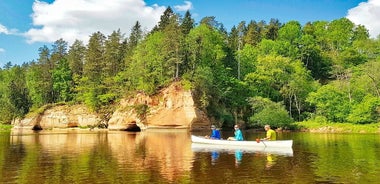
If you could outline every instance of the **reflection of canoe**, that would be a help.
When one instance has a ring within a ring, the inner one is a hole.
[[[289,156],[293,156],[293,149],[290,147],[284,148],[286,147],[281,148],[277,147],[259,147],[245,146],[225,145],[208,144],[196,143],[192,143],[192,151],[197,152],[233,152],[237,151],[249,153],[269,153],[279,155]]]
[[[292,142],[294,141],[290,140],[266,141],[255,142],[257,141],[235,141],[221,140],[205,139],[207,138],[192,135],[191,138],[193,143],[192,146],[192,150],[196,152],[200,152],[207,151],[205,152],[214,151],[220,151],[241,150],[247,152],[262,152],[293,156]]]
[[[192,135],[191,138],[193,143],[211,144],[214,145],[232,146],[251,147],[256,147],[261,148],[265,147],[270,148],[291,148],[293,143],[293,141],[291,140],[284,140],[270,141],[262,140],[258,142],[254,141],[233,141],[223,140],[205,139],[207,138]]]

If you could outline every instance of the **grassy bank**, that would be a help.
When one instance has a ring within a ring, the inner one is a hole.
[[[3,132],[10,131],[12,127],[12,125],[2,124],[0,124],[0,132]]]
[[[305,121],[307,122],[299,122],[295,124],[301,129],[299,130],[304,131],[320,133],[380,133],[380,123],[368,124],[363,125],[359,124],[343,123],[321,123],[309,121]]]

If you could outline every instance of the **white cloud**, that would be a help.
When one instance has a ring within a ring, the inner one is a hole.
[[[356,24],[360,24],[365,26],[369,31],[370,35],[372,38],[376,38],[380,33],[380,23],[379,19],[380,15],[380,1],[378,0],[368,0],[368,2],[364,2],[360,3],[357,7],[355,7],[349,10],[348,13],[346,17]]]
[[[0,53],[6,52],[5,51],[5,49],[1,48],[0,49]]]
[[[184,11],[191,10],[193,7],[191,2],[189,1],[184,1],[185,4],[183,5],[178,5],[174,6],[175,10],[180,11]]]
[[[121,32],[129,35],[131,28],[135,25],[136,21],[139,21],[143,29],[148,29],[149,30],[155,26],[159,20],[166,7],[157,5],[147,6],[143,0],[114,0],[110,1],[102,0],[55,0],[52,4],[36,0],[33,5],[33,13],[31,16],[33,20],[33,27],[25,33],[28,43],[39,42],[53,42],[61,38],[71,43],[77,39],[87,42],[92,33],[99,31],[106,35],[110,34],[114,31],[120,28]]]
[[[11,35],[23,35],[16,29],[10,29],[5,26],[1,24],[0,25],[0,34]]]
[[[0,24],[0,34],[10,34],[10,32],[4,25]]]

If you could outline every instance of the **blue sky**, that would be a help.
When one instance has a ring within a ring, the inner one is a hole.
[[[20,64],[38,59],[38,49],[44,45],[50,48],[53,42],[61,38],[69,42],[69,46],[76,39],[82,40],[86,43],[93,32],[100,31],[106,35],[120,28],[122,32],[128,35],[132,26],[138,21],[142,24],[143,28],[148,31],[158,22],[160,17],[167,6],[171,6],[177,13],[182,15],[188,9],[197,23],[204,16],[215,16],[217,21],[223,24],[229,32],[231,27],[242,21],[268,21],[272,18],[277,18],[283,23],[292,20],[298,20],[302,25],[309,21],[324,20],[329,21],[345,17],[357,24],[365,25],[373,38],[380,33],[380,22],[378,18],[380,14],[380,0],[187,0],[106,0],[0,0],[0,68],[9,61],[13,64]]]

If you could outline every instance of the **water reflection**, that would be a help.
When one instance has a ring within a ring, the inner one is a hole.
[[[239,152],[254,153],[269,153],[279,155],[289,156],[293,156],[293,148],[289,147],[284,148],[266,147],[246,147],[229,145],[228,146],[216,145],[212,144],[192,143],[191,147],[194,152],[211,152],[215,151],[220,152],[235,152],[237,149]]]
[[[219,157],[219,152],[215,151],[212,151],[211,154],[211,164],[214,165],[215,165],[215,164],[217,161]]]
[[[210,154],[211,161],[211,165],[215,165],[218,164],[220,156],[221,155],[225,154],[234,156],[234,164],[235,168],[239,168],[240,165],[243,164],[243,157],[248,157],[247,161],[253,158],[263,158],[262,160],[266,162],[263,165],[266,171],[270,169],[277,163],[278,156],[287,157],[293,157],[293,152],[292,148],[282,148],[272,149],[264,148],[260,149],[256,148],[240,148],[228,147],[219,145],[215,145],[196,143],[192,143],[191,148],[194,153],[206,153]],[[225,164],[224,162],[220,164]],[[224,161],[219,161],[222,162]]]
[[[165,130],[156,131],[147,131],[141,132],[133,136],[120,136],[117,134],[110,134],[109,137],[112,141],[109,142],[113,155],[120,165],[127,167],[132,165],[134,169],[142,171],[153,168],[157,169],[158,173],[169,181],[174,181],[191,170],[192,164],[193,153],[190,148],[191,141],[190,141],[186,132]]]
[[[241,163],[243,155],[243,152],[240,150],[235,150],[235,167],[238,167]]]
[[[33,178],[43,183],[112,183],[120,178],[122,182],[116,183],[128,183],[129,180],[136,182],[148,183],[152,181],[176,182],[188,177],[192,167],[193,157],[193,153],[190,147],[191,142],[187,131],[147,131],[138,133],[116,132],[91,132],[80,130],[76,131],[57,131],[23,134],[15,133],[11,135],[9,141],[10,147],[18,147],[23,151],[19,154],[15,153],[8,155],[6,160],[20,160],[16,162],[5,164],[15,168],[9,169],[17,172],[7,173],[7,170],[0,172],[10,177],[1,177],[0,183],[7,182],[26,183]]]
[[[273,154],[269,153],[267,153],[266,159],[266,163],[265,167],[268,171],[270,169],[276,164],[277,156]]]
[[[134,133],[121,132],[49,131],[36,133],[10,134],[0,134],[0,183],[218,183],[352,183],[378,183],[380,171],[380,135],[346,134],[339,135],[298,133],[280,134],[283,139],[294,139],[293,149],[280,151],[264,149],[258,150],[232,149],[193,146],[188,131],[162,131]],[[257,135],[244,134],[253,140]]]

